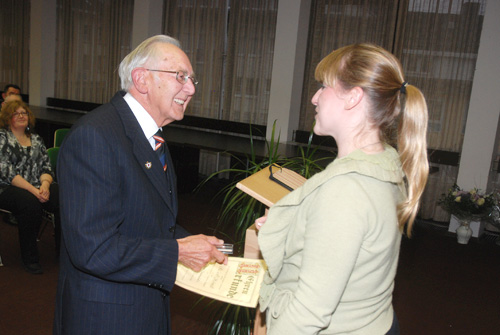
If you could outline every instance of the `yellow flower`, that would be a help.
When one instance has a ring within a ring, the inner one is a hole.
[[[455,198],[455,202],[461,202],[461,196],[459,196]]]
[[[479,198],[476,203],[477,203],[477,205],[481,206],[485,203],[485,199],[483,198]]]

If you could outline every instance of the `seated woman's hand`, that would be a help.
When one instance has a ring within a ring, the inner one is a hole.
[[[49,191],[50,186],[51,185],[44,181],[38,190],[38,194],[35,194],[39,200],[39,201],[43,203],[48,201],[50,197],[50,189]]]

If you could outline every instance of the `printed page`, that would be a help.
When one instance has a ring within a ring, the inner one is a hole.
[[[194,271],[179,263],[177,269],[177,275],[175,284],[190,291],[218,300],[228,303],[247,307],[256,308],[260,289],[264,274],[267,268],[263,260],[234,257],[228,257],[228,265],[214,263],[210,263],[199,272]]]

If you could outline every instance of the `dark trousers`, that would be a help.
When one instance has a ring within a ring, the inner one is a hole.
[[[36,240],[42,221],[42,208],[54,214],[55,218],[55,240],[56,252],[58,252],[60,241],[61,228],[59,210],[59,192],[57,184],[52,183],[50,187],[50,193],[49,202],[41,203],[38,198],[28,191],[14,186],[10,186],[4,189],[0,196],[0,207],[12,212],[18,224],[20,246],[22,259],[25,264],[39,263],[39,254]]]
[[[392,326],[386,334],[387,335],[400,335],[400,331],[399,324],[396,314],[397,313],[394,313]]]

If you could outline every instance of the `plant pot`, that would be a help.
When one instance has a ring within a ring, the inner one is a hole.
[[[459,244],[468,244],[469,240],[472,235],[472,230],[470,227],[470,220],[468,219],[460,219],[460,226],[457,228],[456,232],[457,236],[457,240]]]

